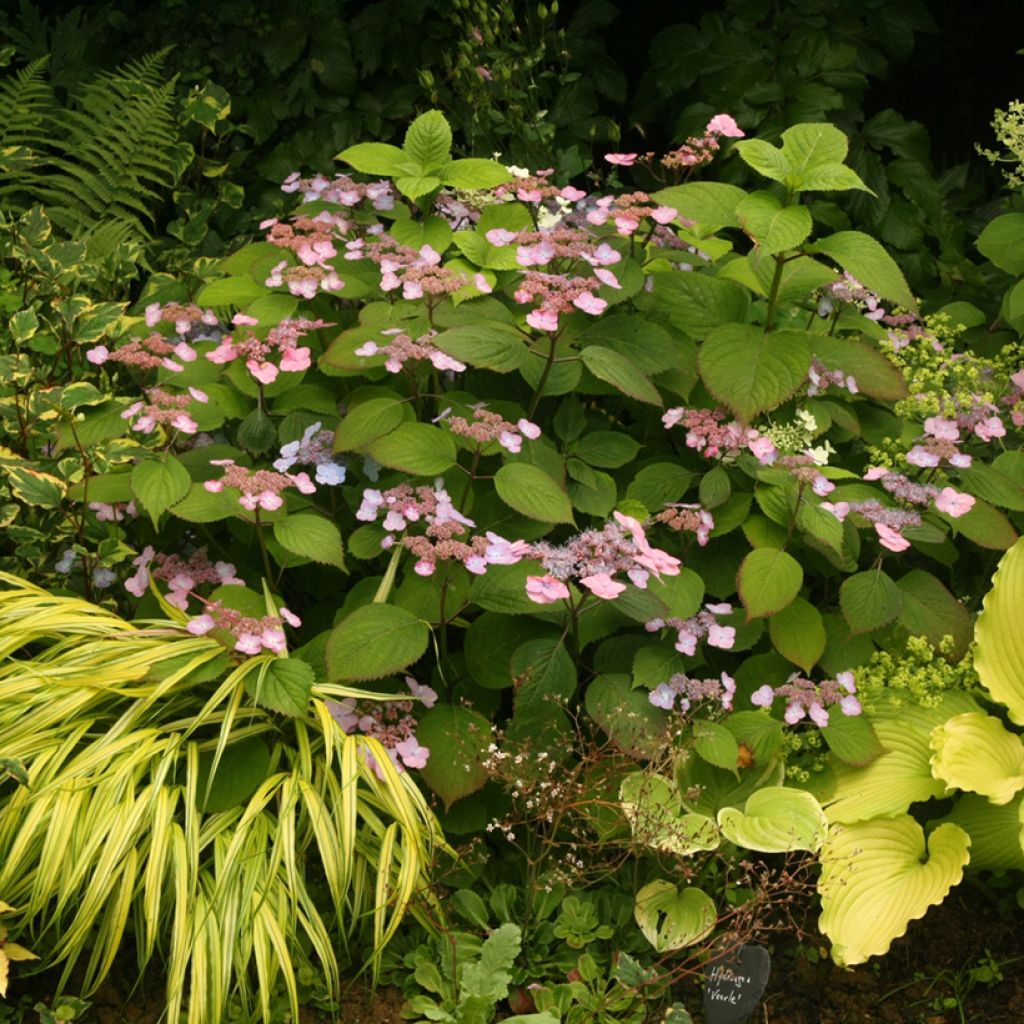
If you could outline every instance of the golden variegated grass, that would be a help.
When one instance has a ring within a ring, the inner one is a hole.
[[[21,912],[17,919],[46,964],[64,964],[63,984],[75,973],[85,995],[97,988],[128,939],[134,942],[139,972],[158,957],[167,977],[167,1020],[211,1024],[226,1018],[228,1001],[238,1000],[245,1013],[269,1022],[272,995],[283,989],[298,1019],[298,972],[308,964],[320,973],[330,993],[339,992],[341,964],[352,961],[351,945],[370,936],[366,965],[372,970],[422,884],[434,855],[445,841],[416,784],[397,772],[376,740],[343,734],[332,718],[321,693],[314,692],[305,718],[286,718],[263,711],[245,694],[246,678],[271,656],[252,658],[217,671],[225,651],[214,639],[190,636],[174,621],[133,624],[84,601],[48,593],[17,578],[0,573],[0,754],[26,763],[30,785],[6,790],[0,802],[0,894]],[[269,772],[248,800],[226,811],[204,812],[200,758],[218,763],[231,741],[259,735],[271,751]],[[384,778],[366,769],[362,747],[372,753]],[[331,696],[363,693],[331,687]]]

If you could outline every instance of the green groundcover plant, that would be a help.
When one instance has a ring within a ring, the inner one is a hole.
[[[922,311],[896,262],[873,236],[816,219],[818,195],[873,194],[847,163],[847,137],[828,123],[795,124],[777,145],[752,138],[726,113],[664,156],[609,153],[609,179],[594,193],[556,181],[553,170],[507,167],[492,159],[452,159],[449,123],[435,110],[414,120],[401,147],[367,141],[339,153],[347,173],[285,178],[294,211],[260,224],[266,238],[197,268],[200,288],[157,274],[135,304],[100,302],[53,248],[44,211],[32,209],[13,225],[4,265],[10,286],[2,360],[4,567],[122,608],[230,661],[230,680],[267,668],[276,685],[241,687],[277,730],[300,729],[317,700],[319,730],[359,739],[364,776],[429,794],[449,834],[513,836],[509,815],[526,816],[552,848],[584,836],[633,856],[633,921],[659,958],[710,943],[732,913],[729,870],[745,853],[821,855],[824,930],[844,963],[879,951],[946,891],[969,856],[958,825],[938,825],[926,864],[921,827],[905,808],[964,780],[930,773],[927,793],[885,775],[883,808],[864,796],[859,781],[897,762],[903,717],[939,722],[928,707],[889,711],[887,666],[949,679],[949,710],[970,712],[972,609],[1000,552],[1013,547],[1024,502],[1024,374],[1015,321],[979,354],[969,346],[987,314],[962,302]],[[835,897],[830,885],[857,799],[897,837],[916,900],[888,915]],[[43,794],[48,762],[26,752],[29,786],[0,805],[25,809],[0,836],[0,863],[22,874],[11,920],[44,936],[53,919],[36,864],[11,859]],[[446,1019],[460,1019],[467,973],[454,969],[432,983]],[[750,190],[709,179],[722,160],[742,162],[758,179]],[[236,769],[266,788],[276,768],[239,746]],[[883,937],[859,947],[848,930],[868,916]],[[652,194],[623,183],[635,172],[662,180]],[[540,999],[543,1015],[572,1006],[572,993]],[[588,985],[620,984],[584,964]],[[65,937],[53,956],[67,957],[84,932]]]

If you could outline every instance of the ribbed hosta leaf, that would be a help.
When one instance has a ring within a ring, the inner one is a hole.
[[[1018,870],[1024,868],[1024,812],[1023,795],[1019,794],[1007,804],[995,805],[984,797],[974,793],[965,793],[958,797],[951,811],[938,823],[950,822],[964,829],[971,838],[971,857],[970,866],[973,871],[989,870],[994,871]]]
[[[928,837],[927,848],[922,827],[909,816],[834,827],[822,848],[819,887],[823,910],[818,922],[821,930],[832,942],[832,959],[840,965],[853,965],[887,952],[893,940],[903,935],[910,921],[923,917],[929,908],[941,902],[952,887],[959,883],[969,859],[970,838],[964,830],[951,823],[941,825]]]
[[[982,683],[996,701],[1005,704],[1014,723],[1024,726],[1024,632],[1021,628],[1021,610],[1024,606],[1024,539],[1016,542],[1001,559],[975,628],[976,649],[975,666]]]
[[[946,784],[932,775],[930,761],[933,752],[930,745],[931,731],[954,715],[977,709],[975,703],[963,694],[949,694],[937,708],[923,708],[911,705],[894,706],[873,716],[873,724],[879,740],[886,752],[865,767],[858,768],[835,762],[836,788],[826,811],[830,822],[851,823],[873,818],[903,814],[913,803],[944,795],[947,790]]]
[[[717,912],[713,900],[701,890],[691,887],[680,892],[670,881],[659,879],[648,884],[637,893],[634,916],[645,937],[658,952],[680,949],[698,942],[711,932],[717,920]]]
[[[703,814],[683,812],[676,790],[664,778],[635,771],[627,776],[621,784],[620,795],[622,809],[630,823],[635,838],[654,849],[682,856],[689,856],[696,852],[714,849],[719,845],[718,831],[713,820]]]
[[[1024,785],[1024,744],[1017,735],[1006,730],[999,720],[982,712],[968,712],[953,717],[935,728],[931,735],[930,744],[935,753],[931,760],[932,774],[949,786],[984,795],[995,804],[1007,804]]]
[[[756,792],[748,799],[743,811],[731,807],[722,809],[718,815],[718,824],[724,836],[732,842],[747,849],[770,853],[797,850],[818,851],[823,841],[829,824],[819,802],[809,793],[803,790],[781,787],[767,787]]]

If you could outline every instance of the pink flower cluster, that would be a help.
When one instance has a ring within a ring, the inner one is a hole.
[[[554,261],[563,261],[569,265],[581,261],[588,263],[594,268],[595,275],[602,284],[615,288],[621,287],[617,277],[607,268],[621,261],[621,254],[606,242],[598,240],[589,232],[578,228],[566,227],[555,227],[547,230],[514,232],[501,228],[492,229],[486,233],[487,241],[496,246],[517,246],[516,255],[517,263],[522,267],[544,266]]]
[[[422,486],[414,488],[405,483],[385,491],[366,489],[355,518],[364,522],[375,522],[380,514],[384,513],[382,526],[389,533],[380,544],[385,549],[392,547],[396,541],[395,534],[405,534],[398,542],[417,559],[413,570],[419,575],[431,576],[439,561],[459,561],[470,572],[478,575],[486,572],[488,564],[513,564],[529,552],[529,546],[520,541],[509,542],[491,532],[484,537],[469,535],[469,530],[477,524],[456,510],[443,485],[443,480],[437,479],[433,488]],[[412,525],[423,526],[423,533],[412,535],[405,533]]]
[[[402,298],[408,300],[449,295],[466,286],[470,280],[466,275],[441,266],[441,254],[425,243],[419,250],[399,244],[385,234],[367,246],[365,239],[359,238],[346,243],[345,260],[356,260],[368,258],[379,266],[381,272],[380,289],[386,292],[402,287]],[[476,273],[472,280],[478,291],[488,294],[492,287],[482,273]]]
[[[281,223],[276,217],[265,220],[259,224],[261,229],[270,228],[265,240],[273,245],[293,252],[302,264],[307,267],[318,266],[327,270],[332,269],[328,261],[336,257],[338,252],[334,244],[334,237],[348,233],[354,226],[354,222],[327,210],[312,216],[299,215],[291,218],[291,224]]]
[[[731,649],[735,642],[736,631],[734,627],[720,625],[716,616],[726,616],[732,614],[732,605],[728,603],[708,603],[697,615],[685,620],[675,617],[667,619],[656,618],[648,621],[644,628],[649,632],[656,632],[666,627],[677,630],[676,650],[683,654],[691,657],[695,655],[698,642],[705,638],[709,646],[721,649]]]
[[[282,182],[281,191],[288,193],[302,192],[304,202],[312,202],[320,200],[351,208],[356,206],[365,199],[370,201],[375,210],[384,211],[393,209],[395,204],[395,193],[390,182],[385,180],[363,184],[355,182],[350,178],[340,174],[331,179],[323,175],[317,175],[311,178],[303,178],[296,170]]]
[[[165,304],[151,303],[145,309],[145,321],[148,327],[155,327],[162,323],[172,323],[177,334],[186,335],[193,331],[199,323],[213,328],[219,326],[219,320],[213,311],[205,310],[194,304],[172,303]]]
[[[861,706],[856,696],[855,678],[853,671],[843,671],[834,678],[815,683],[795,673],[782,686],[774,687],[766,683],[752,694],[751,701],[755,706],[770,708],[776,698],[784,698],[787,704],[783,719],[792,726],[807,717],[821,729],[829,725],[827,707],[838,704],[844,716],[856,716],[861,714]]]
[[[957,519],[971,510],[976,500],[973,496],[960,492],[949,486],[940,489],[932,485],[913,482],[903,475],[895,473],[881,467],[872,467],[863,475],[866,481],[878,481],[887,492],[906,503],[923,507],[933,503],[937,510]]]
[[[560,315],[570,313],[575,308],[591,315],[598,315],[604,311],[609,303],[594,295],[595,279],[528,271],[518,285],[514,294],[515,300],[521,304],[536,303],[537,307],[525,316],[527,323],[538,330],[553,332],[558,330]]]
[[[296,318],[283,320],[269,330],[265,339],[258,338],[251,330],[239,339],[238,331],[221,339],[217,348],[205,354],[208,360],[221,365],[231,362],[238,358],[244,359],[246,367],[255,379],[266,386],[273,383],[281,372],[301,372],[311,367],[311,349],[307,346],[297,344],[308,332],[333,325],[319,319]],[[258,320],[239,312],[232,321],[236,328],[249,328],[257,325]]]
[[[587,196],[585,192],[571,185],[561,187],[553,184],[548,180],[554,172],[553,168],[536,170],[533,174],[518,175],[513,181],[497,186],[494,190],[494,196],[503,199],[512,195],[521,202],[535,204],[561,199],[570,202],[576,202]]]
[[[732,703],[736,690],[736,681],[723,670],[719,679],[693,679],[681,673],[674,674],[667,683],[660,683],[649,695],[649,700],[652,705],[667,710],[673,710],[679,700],[679,712],[685,715],[690,709],[693,703],[710,700],[717,701],[723,710],[728,711],[732,710]]]
[[[237,465],[230,459],[211,460],[210,464],[224,467],[222,479],[205,481],[203,486],[208,491],[214,493],[222,492],[226,486],[240,490],[239,505],[250,511],[260,508],[271,511],[281,508],[284,503],[281,493],[284,489],[294,486],[303,494],[312,494],[317,489],[305,471],[295,474],[280,473],[267,470],[253,470]]]
[[[347,698],[339,702],[327,702],[331,715],[346,734],[362,733],[380,742],[397,771],[402,772],[407,768],[422,769],[429,759],[430,750],[418,742],[415,733],[417,723],[413,715],[415,705],[413,700],[384,701],[373,703]],[[414,698],[429,709],[436,703],[437,694],[431,687],[420,684],[410,676],[405,678]],[[380,779],[384,778],[383,772],[370,752],[364,749],[363,754],[368,765]]]
[[[674,503],[667,506],[653,517],[655,521],[661,523],[678,532],[691,532],[695,534],[699,546],[706,546],[715,525],[712,513],[702,508],[699,504]]]
[[[307,265],[289,266],[287,260],[283,260],[273,266],[265,282],[266,287],[273,288],[286,286],[292,295],[310,300],[314,299],[320,290],[329,293],[341,290],[344,286],[344,282],[333,267],[316,265]]]
[[[649,218],[659,225],[670,225],[679,215],[677,209],[664,205],[656,205],[647,193],[641,191],[615,196],[605,196],[597,199],[593,208],[586,213],[586,220],[597,227],[603,225],[611,218],[618,234],[624,237],[630,237],[638,230],[643,220]]]
[[[686,445],[709,458],[734,457],[747,448],[764,466],[773,463],[779,454],[769,438],[753,428],[745,428],[735,421],[726,422],[729,414],[722,408],[712,409],[677,407],[668,410],[661,418],[666,430],[680,424],[687,430]]]
[[[910,547],[910,541],[903,536],[902,532],[906,527],[921,525],[921,514],[911,510],[887,507],[872,499],[867,501],[849,502],[841,501],[836,503],[822,502],[820,507],[830,512],[843,522],[848,514],[853,513],[865,519],[873,525],[880,543],[890,551],[901,552]]]
[[[881,321],[886,315],[886,310],[880,305],[879,297],[864,286],[848,272],[844,272],[841,277],[822,289],[818,310],[819,315],[825,317],[832,313],[835,302],[844,302],[858,307],[866,318],[875,321]]]
[[[188,387],[188,394],[172,394],[158,387],[145,389],[146,401],[136,401],[124,409],[120,415],[122,419],[133,420],[132,429],[142,433],[152,433],[159,423],[187,434],[197,433],[198,426],[194,419],[185,411],[192,401],[204,404],[208,402],[208,395],[194,387]]]
[[[392,373],[400,373],[406,362],[412,360],[428,360],[438,370],[457,372],[465,371],[466,365],[438,349],[431,341],[438,332],[431,330],[414,340],[398,328],[391,328],[380,332],[392,338],[387,344],[381,345],[370,339],[354,351],[355,355],[365,358],[381,355],[386,356],[385,369]]]
[[[546,604],[571,597],[566,581],[575,580],[596,596],[605,599],[614,599],[626,590],[626,584],[613,578],[619,572],[625,573],[630,583],[645,589],[650,575],[679,575],[681,560],[649,545],[642,524],[634,518],[616,511],[613,522],[607,523],[603,529],[585,531],[559,547],[540,541],[521,556],[539,560],[547,572],[546,576],[527,576],[526,593],[535,603]]]
[[[234,650],[249,655],[256,655],[266,650],[276,654],[283,654],[287,650],[284,623],[296,628],[301,625],[301,620],[286,608],[282,607],[277,615],[268,615],[258,618],[246,616],[236,610],[224,607],[217,602],[207,604],[204,612],[190,621],[185,628],[193,635],[202,636],[215,629],[227,630],[235,640]]]
[[[89,502],[87,507],[96,513],[97,522],[122,522],[126,517],[134,519],[138,517],[138,511],[134,500],[125,503],[117,502],[113,503]]]
[[[452,433],[476,441],[481,447],[494,441],[513,454],[521,452],[523,436],[533,441],[541,435],[541,428],[524,417],[514,423],[507,421],[499,414],[489,410],[482,403],[474,408],[472,422],[461,416],[451,416],[446,409],[436,420],[447,420]]]
[[[125,582],[125,589],[140,599],[148,587],[151,578],[167,582],[169,589],[166,598],[169,603],[187,612],[189,594],[202,584],[245,586],[244,580],[236,576],[236,570],[233,564],[221,561],[211,562],[204,547],[187,558],[174,554],[157,553],[151,545],[145,547],[142,553],[134,559],[132,564],[137,567],[136,573]]]

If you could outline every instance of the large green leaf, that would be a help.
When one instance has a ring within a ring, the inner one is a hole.
[[[204,286],[197,295],[196,302],[205,307],[243,306],[269,294],[266,286],[255,281],[250,277],[230,277],[211,282]]]
[[[598,676],[587,687],[585,699],[586,710],[594,720],[622,750],[635,756],[654,757],[658,751],[663,750],[668,721],[668,717],[664,711],[651,705],[647,690],[633,690],[631,677],[627,675],[610,674]]]
[[[673,326],[697,338],[705,336],[708,332],[727,324],[742,324],[748,319],[750,303],[749,295],[743,287],[730,280],[701,273],[658,272],[651,275],[653,292],[659,314],[668,318]]]
[[[379,397],[355,405],[348,411],[335,432],[334,451],[346,451],[362,448],[394,430],[403,422],[405,404],[397,398]]]
[[[430,749],[430,756],[425,767],[419,771],[427,785],[449,806],[456,801],[480,789],[487,782],[488,774],[483,764],[491,741],[490,721],[478,713],[462,705],[438,704],[423,715],[417,726],[417,740]]]
[[[899,614],[902,607],[903,594],[891,577],[879,569],[872,569],[849,576],[840,587],[839,597],[841,609],[853,635],[870,632],[892,621]]]
[[[922,570],[912,570],[896,582],[902,594],[902,603],[899,615],[899,622],[909,634],[926,636],[932,645],[938,649],[944,637],[952,637],[954,645],[948,656],[955,661],[963,657],[972,638],[972,625],[971,616],[966,607],[932,574]]]
[[[658,191],[651,196],[659,203],[675,208],[682,218],[694,221],[701,236],[709,235],[725,227],[739,227],[739,221],[735,212],[738,204],[748,194],[736,186],[723,183],[699,181],[687,183]]]
[[[405,153],[419,164],[426,171],[434,171],[448,162],[452,143],[452,132],[447,120],[439,110],[430,110],[417,117],[407,129],[403,147]]]
[[[657,952],[661,953],[693,945],[709,935],[717,922],[717,911],[714,901],[703,891],[694,887],[687,887],[680,892],[672,882],[660,879],[647,884],[637,893],[634,911],[634,916],[642,932]]]
[[[438,175],[445,184],[461,190],[475,190],[493,188],[511,180],[512,176],[508,169],[498,161],[478,158],[468,158],[455,160],[443,167]]]
[[[523,335],[515,328],[499,322],[482,322],[450,328],[435,336],[432,343],[442,351],[467,364],[501,373],[505,373],[520,369],[529,353]]]
[[[358,608],[339,623],[332,631],[327,641],[326,652],[329,681],[376,679],[398,672],[419,659],[426,650],[429,639],[428,625],[407,611],[392,605],[375,603]]]
[[[131,474],[132,489],[135,496],[149,514],[155,525],[161,514],[177,502],[181,501],[188,493],[192,483],[189,473],[179,460],[168,454],[162,459],[157,458],[144,460],[136,465]]]
[[[759,191],[754,193],[737,205],[736,213],[744,230],[755,241],[762,254],[769,255],[796,248],[810,235],[813,223],[809,208],[800,204],[783,206],[780,200],[768,192]]]
[[[348,147],[334,158],[346,163],[362,173],[392,177],[404,172],[409,158],[402,150],[395,146],[383,143],[363,143]]]
[[[916,312],[916,302],[899,267],[878,241],[863,232],[853,231],[840,231],[814,243],[810,248],[832,259],[868,289],[910,311]]]
[[[718,825],[726,838],[742,848],[763,852],[779,853],[797,850],[817,851],[824,840],[828,827],[826,816],[817,800],[809,793],[803,790],[783,787],[765,787],[751,795],[742,811],[733,807],[724,808],[718,812]]]
[[[1000,269],[1015,277],[1024,274],[1024,213],[1008,213],[996,217],[988,223],[974,244],[982,254]]]
[[[907,386],[903,375],[896,365],[877,349],[845,337],[841,338],[825,335],[813,335],[811,343],[813,352],[827,368],[841,371],[855,379],[858,391],[871,397],[889,401],[899,400],[907,396]]]
[[[952,717],[935,728],[931,734],[930,744],[934,754],[931,760],[932,774],[950,787],[984,795],[994,804],[1007,804],[1024,786],[1024,742],[1014,733],[1007,731],[999,720],[982,711],[963,713]]]
[[[737,589],[747,613],[748,620],[765,617],[780,611],[790,604],[797,595],[803,582],[803,570],[798,561],[786,552],[772,548],[758,548],[748,554],[740,565],[737,581]]]
[[[275,540],[290,553],[321,563],[345,569],[341,532],[335,524],[322,516],[311,513],[297,513],[288,515],[274,522],[273,531]]]
[[[659,392],[650,379],[631,359],[610,348],[592,345],[582,349],[580,356],[582,362],[591,373],[600,380],[604,381],[635,400],[661,407],[663,402]]]
[[[496,491],[503,502],[522,514],[539,521],[553,523],[571,523],[573,519],[572,510],[568,495],[548,474],[538,467],[525,463],[508,463],[501,467],[495,475],[494,482]]]
[[[786,608],[771,616],[769,620],[769,631],[773,646],[783,656],[809,673],[824,652],[827,639],[824,624],[820,613],[810,602],[798,597]]]
[[[976,647],[974,665],[982,684],[996,701],[1006,705],[1011,720],[1018,725],[1024,725],[1024,631],[1021,627],[1021,611],[1024,607],[1024,539],[1018,541],[1001,559],[975,627]]]
[[[515,683],[515,713],[517,717],[535,716],[542,717],[553,702],[562,706],[575,693],[577,682],[576,667],[561,638],[529,640],[517,647],[509,660],[509,668]]]
[[[293,717],[305,717],[314,681],[314,671],[311,665],[295,658],[271,658],[260,667],[259,671],[249,673],[245,680],[246,691],[259,706]]]
[[[818,922],[821,930],[833,943],[832,958],[838,964],[848,966],[865,962],[869,957],[886,953],[892,941],[904,934],[910,921],[923,917],[929,908],[941,902],[952,887],[959,883],[969,859],[970,838],[966,832],[950,822],[939,826],[928,838],[927,849],[923,829],[914,819],[907,815],[897,818],[833,827],[821,853],[821,873],[818,884],[823,910]]]
[[[957,797],[953,807],[942,820],[951,822],[965,830],[971,838],[971,852],[970,869],[974,870],[1006,871],[1024,869],[1024,829],[1022,825],[1022,812],[1024,801],[1020,793],[1007,804],[997,805],[976,793],[966,793]]]
[[[630,824],[634,838],[640,843],[659,851],[684,857],[716,848],[719,844],[718,830],[713,819],[702,814],[688,812],[681,806],[678,794],[668,780],[658,775],[640,771],[630,773],[622,780],[619,793],[622,810]]]
[[[456,460],[456,447],[449,433],[429,424],[410,421],[369,444],[367,451],[381,465],[407,472],[415,476],[433,476],[444,473],[453,466]]]
[[[780,405],[805,383],[811,359],[810,336],[803,332],[787,330],[765,334],[761,327],[733,323],[721,326],[710,333],[699,351],[699,368],[701,377],[709,391],[745,422]]]

